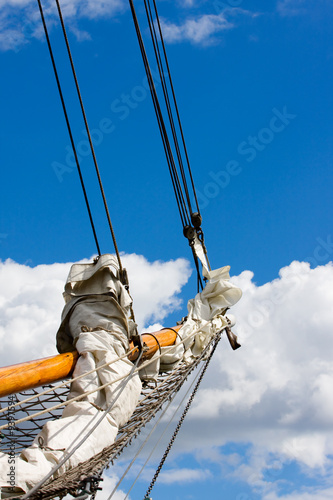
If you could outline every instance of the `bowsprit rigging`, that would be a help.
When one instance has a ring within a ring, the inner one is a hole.
[[[153,9],[150,0],[144,0],[145,9],[155,57],[162,86],[165,107],[167,112],[170,134],[164,118],[161,104],[157,94],[139,24],[133,0],[129,0],[131,11],[148,82],[168,166],[183,229],[183,234],[188,240],[191,247],[198,278],[198,284],[203,288],[202,278],[200,273],[198,256],[194,245],[196,234],[203,249],[208,268],[211,269],[205,245],[203,232],[201,227],[202,221],[193,178],[178,107],[171,73],[164,42],[161,25],[155,0],[153,0]],[[186,174],[184,164],[186,164],[196,210],[192,210],[192,205],[189,185]],[[175,112],[177,119],[173,116]]]
[[[27,371],[18,377],[29,392],[21,394],[16,382],[17,391],[12,389],[18,367],[0,368],[0,380],[5,382],[0,390],[1,403],[0,414],[1,450],[0,457],[0,488],[7,498],[19,497],[32,500],[60,498],[68,494],[81,499],[95,496],[103,473],[147,423],[164,407],[161,417],[166,410],[166,401],[172,402],[185,381],[195,368],[201,365],[201,373],[154,477],[146,493],[148,497],[195,395],[221,336],[225,332],[233,349],[239,348],[236,336],[231,332],[232,318],[226,315],[228,309],[240,299],[242,291],[229,282],[229,266],[211,271],[204,240],[201,216],[159,17],[155,0],[143,0],[154,54],[162,85],[163,100],[159,98],[154,83],[133,0],[129,0],[130,7],[180,217],[184,236],[188,239],[197,272],[199,293],[188,304],[188,314],[177,327],[156,333],[139,336],[135,322],[126,269],[122,265],[76,74],[59,0],[55,1],[88,140],[116,256],[101,253],[97,235],[50,40],[41,0],[37,0],[57,85],[98,254],[93,263],[75,264],[71,267],[64,291],[65,304],[57,337],[57,350],[72,361],[57,374],[47,373],[44,383],[53,384],[40,388],[42,377],[39,377],[40,361],[28,363]],[[14,424],[20,438],[15,440],[22,454],[16,457],[21,475],[13,487],[5,487],[6,467],[14,442],[12,430]],[[13,412],[16,416],[6,423],[6,412]],[[70,382],[52,383],[68,378],[74,372]],[[48,366],[55,366],[55,359],[46,360]],[[135,461],[135,456],[125,474]]]

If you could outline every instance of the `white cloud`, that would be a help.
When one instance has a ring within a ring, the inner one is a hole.
[[[214,14],[201,14],[194,17],[185,18],[183,22],[178,24],[165,19],[161,19],[165,41],[175,43],[183,41],[189,41],[194,44],[202,44],[207,45],[218,42],[218,34],[234,27],[233,23],[228,18],[232,16],[249,15],[255,18],[255,14],[237,7],[232,7],[224,3],[215,2],[213,6]],[[44,34],[38,8],[35,0],[0,0],[0,50],[4,51],[11,50],[18,50],[33,39],[44,39]],[[91,39],[89,33],[79,28],[80,19],[88,19],[93,20],[112,17],[124,13],[128,7],[128,2],[124,0],[63,0],[61,4],[66,26],[76,37],[80,41]],[[52,0],[44,0],[43,4],[45,16],[49,30],[59,21],[56,6]],[[178,0],[178,8],[189,9],[195,8],[202,4],[210,4],[205,0]]]
[[[304,12],[304,0],[280,0],[277,4],[277,10],[281,15],[286,16],[291,16],[299,14],[303,12]]]
[[[294,492],[290,494],[278,496],[274,493],[271,493],[263,497],[263,500],[331,500],[333,497],[333,487],[323,489],[313,488],[309,488],[310,491],[298,492]],[[306,488],[301,488],[304,489]]]
[[[195,0],[179,0],[178,2],[180,6],[185,8],[194,7],[196,5],[197,1]]]
[[[236,329],[243,347],[234,353],[225,341],[218,350],[203,386],[196,398],[176,447],[178,453],[188,450],[221,446],[229,442],[246,443],[251,447],[248,455],[234,471],[235,477],[251,483],[255,477],[255,487],[266,493],[279,487],[278,481],[270,482],[263,479],[263,470],[277,464],[281,469],[292,460],[298,463],[304,473],[326,478],[332,465],[331,458],[333,451],[333,369],[332,365],[333,353],[333,268],[332,263],[312,269],[307,263],[294,262],[289,266],[281,270],[279,278],[262,286],[256,286],[253,280],[253,273],[246,271],[232,280],[243,289],[243,299],[232,309],[237,318]]]
[[[210,471],[206,469],[200,469],[178,468],[176,469],[170,469],[166,471],[161,472],[159,476],[159,482],[163,484],[185,483],[190,482],[192,483],[196,481],[201,481],[209,479],[212,475]]]
[[[58,328],[62,309],[64,304],[62,294],[64,286],[71,264],[40,265],[34,268],[8,260],[0,264],[0,366],[39,358],[56,354],[55,343],[55,335]],[[136,318],[140,328],[148,325],[150,321],[162,321],[170,311],[177,310],[182,305],[178,295],[182,287],[187,281],[191,272],[188,261],[182,259],[166,262],[158,261],[151,263],[141,256],[133,254],[123,256],[123,261],[128,270],[131,284],[131,290],[135,303]]]
[[[0,50],[17,50],[34,38],[41,39],[44,35],[39,12],[37,4],[34,0],[0,0]],[[89,38],[88,33],[80,30],[77,24],[79,19],[94,19],[111,17],[123,12],[127,7],[125,0],[64,0],[61,4],[63,15],[68,29],[72,31],[79,40],[85,40]],[[57,19],[57,13],[55,4],[52,0],[47,0],[43,2],[44,13],[49,30]]]
[[[189,41],[195,44],[210,43],[214,42],[214,36],[221,32],[232,28],[233,26],[226,18],[225,14],[222,13],[217,15],[212,14],[199,16],[195,18],[187,19],[181,24],[175,24],[165,20],[166,19],[161,19],[163,34],[165,41],[171,43],[176,43],[184,40]]]
[[[208,478],[208,462],[216,462],[222,467],[227,478],[246,482],[265,500],[326,500],[332,496],[331,474],[333,449],[333,369],[332,365],[333,353],[333,263],[311,269],[307,263],[294,262],[281,270],[278,278],[262,286],[256,286],[252,272],[246,270],[232,281],[243,289],[243,297],[232,311],[237,317],[236,331],[242,344],[242,348],[233,353],[225,338],[221,342],[190,412],[174,445],[175,451],[172,469],[166,470],[163,481],[204,480]],[[70,264],[56,264],[31,268],[8,261],[0,265],[0,306],[1,326],[0,333],[1,365],[49,354],[49,345],[54,349],[54,335],[58,326],[62,305],[61,294]],[[179,293],[189,274],[189,264],[183,260],[150,263],[142,256],[126,255],[123,260],[128,269],[138,317],[141,323],[162,322],[168,313],[179,306]],[[279,489],[283,482],[283,468],[291,462],[298,463],[300,472],[323,482],[315,488],[306,487],[293,493],[291,483],[286,494]],[[196,452],[202,465],[203,475],[198,474],[196,467],[188,467],[177,477],[175,463],[176,455]],[[230,454],[221,447],[231,442],[246,446],[245,451],[233,448]]]
[[[313,17],[317,17],[320,13],[320,17],[326,14],[328,10],[332,5],[330,0],[279,0],[277,4],[277,10],[280,15],[285,16],[294,16],[298,15],[309,14]]]

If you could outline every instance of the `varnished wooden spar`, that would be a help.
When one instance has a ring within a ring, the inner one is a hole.
[[[0,397],[34,388],[43,385],[54,383],[69,377],[72,373],[79,356],[76,351],[50,357],[0,368]],[[142,339],[145,345],[145,349],[143,355],[143,359],[148,359],[161,347],[173,345],[176,341],[177,333],[181,326],[177,326],[171,329],[164,329],[158,332],[151,334],[143,334]],[[139,352],[138,348],[128,357],[132,361],[137,359]],[[132,342],[130,348],[134,347]]]
[[[30,389],[46,384],[56,382],[71,375],[74,369],[77,360],[79,356],[77,351],[74,351],[46,358],[13,365],[6,367],[0,368],[0,397]]]

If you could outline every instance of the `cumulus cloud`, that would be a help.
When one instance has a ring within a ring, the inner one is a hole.
[[[219,464],[225,478],[246,483],[264,500],[325,500],[331,497],[333,486],[331,478],[333,447],[333,363],[333,267],[331,263],[311,269],[308,263],[294,262],[281,270],[278,279],[257,287],[252,271],[245,271],[232,281],[243,289],[243,299],[232,309],[238,320],[235,330],[243,347],[233,353],[227,341],[223,338],[176,442],[172,469],[164,471],[163,482],[208,480],[210,463]],[[70,264],[56,264],[32,268],[7,261],[0,265],[0,308],[1,324],[0,335],[1,365],[49,354],[49,346],[54,346],[54,335],[58,326],[62,305],[61,294]],[[148,262],[143,256],[124,255],[124,261],[129,273],[139,322],[146,326],[152,322],[162,322],[169,312],[180,307],[179,294],[190,273],[189,264],[182,259],[168,262]],[[317,486],[305,487],[300,491],[290,480],[287,491],[282,480],[284,468],[291,463],[298,464],[299,474],[313,477]],[[195,454],[202,470],[201,476],[197,467],[189,466],[178,474],[175,465],[177,454]],[[239,446],[228,453],[227,443],[233,443]]]
[[[206,469],[200,469],[179,468],[175,469],[170,469],[166,471],[161,472],[159,476],[159,482],[163,484],[167,484],[184,483],[190,482],[192,483],[198,481],[206,480],[212,477],[212,475],[210,471]]]
[[[333,268],[332,263],[312,269],[308,263],[293,262],[290,266],[282,269],[279,278],[262,286],[256,286],[252,272],[246,271],[232,281],[243,289],[243,299],[232,309],[238,319],[236,330],[243,346],[239,351],[232,352],[226,342],[217,351],[207,378],[195,401],[177,445],[177,451],[220,447],[230,442],[242,444],[246,443],[249,448],[236,467],[229,467],[229,476],[248,482],[255,489],[259,488],[263,498],[271,499],[270,494],[279,494],[279,482],[266,480],[263,472],[275,469],[282,470],[285,465],[291,462],[297,463],[305,474],[317,475],[327,482],[332,467],[333,441],[333,400],[332,396],[333,378],[333,306]],[[223,453],[210,460],[225,464],[226,458]]]
[[[44,36],[39,12],[37,3],[33,0],[0,0],[0,50],[17,50],[27,43],[32,39],[39,39]],[[77,23],[79,19],[96,19],[114,16],[124,11],[127,7],[125,0],[63,0],[61,4],[63,14],[68,27],[75,35],[80,40],[85,40],[89,38],[89,34],[79,29]],[[45,0],[43,4],[44,11],[49,29],[53,25],[57,18],[56,4],[50,0]]]
[[[33,268],[8,260],[0,264],[0,366],[56,354],[55,343],[55,334],[58,328],[62,309],[64,304],[62,294],[71,263],[40,265]],[[128,270],[131,283],[131,290],[135,303],[136,319],[140,328],[148,326],[150,322],[163,321],[169,312],[179,309],[182,303],[178,295],[191,274],[189,263],[183,259],[166,262],[158,261],[151,263],[141,256],[133,254],[123,256],[123,261]],[[156,323],[152,328],[159,327]]]
[[[314,487],[315,488],[309,488],[310,491],[296,492],[289,494],[278,496],[274,493],[270,493],[264,497],[264,500],[331,500],[333,497],[333,487],[323,489],[319,489]],[[306,488],[302,488],[303,490]]]

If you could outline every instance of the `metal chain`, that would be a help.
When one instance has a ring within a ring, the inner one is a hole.
[[[154,485],[162,468],[169,453],[180,429],[183,422],[189,410],[193,400],[198,390],[212,357],[221,338],[222,332],[219,332],[216,337],[214,345],[204,366],[201,374],[191,395],[180,419],[176,427],[167,447],[159,464],[154,475],[154,476],[146,493],[144,499],[145,500],[149,499],[149,496]]]

